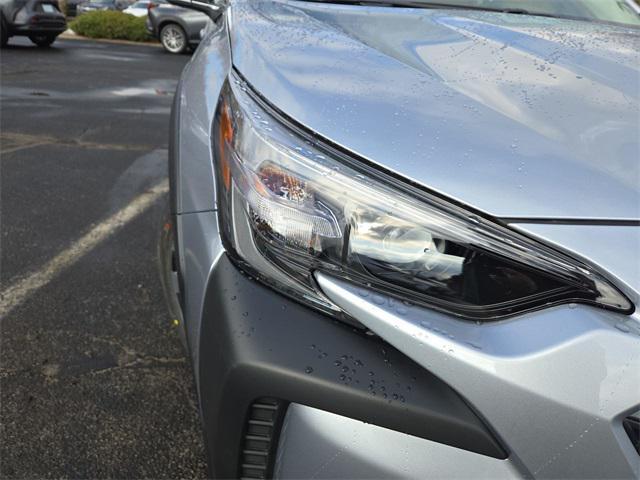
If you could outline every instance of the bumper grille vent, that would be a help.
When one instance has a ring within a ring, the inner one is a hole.
[[[241,479],[267,479],[272,478],[275,458],[280,430],[286,409],[286,403],[273,399],[260,399],[252,404],[249,410],[244,436],[239,470]]]

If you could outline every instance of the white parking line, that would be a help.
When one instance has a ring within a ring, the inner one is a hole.
[[[75,263],[90,251],[121,228],[144,212],[156,202],[160,197],[168,192],[168,181],[164,180],[135,198],[126,206],[94,227],[87,233],[77,240],[66,249],[57,255],[37,271],[22,279],[0,292],[0,319],[4,318],[10,311],[22,303],[34,292],[48,283],[61,271]]]
[[[26,149],[34,148],[40,146],[47,145],[51,142],[42,142],[38,143],[35,143],[23,145],[21,145],[0,151],[0,156],[3,155]]]

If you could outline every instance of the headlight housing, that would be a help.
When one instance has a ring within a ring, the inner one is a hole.
[[[627,313],[634,309],[628,299],[594,269],[525,236],[372,168],[296,127],[254,93],[235,72],[223,90],[213,128],[219,213],[223,240],[232,257],[245,269],[269,285],[306,303],[331,312],[340,311],[322,293],[314,281],[314,271],[321,271],[411,302],[420,304],[464,318],[479,321],[498,319],[524,311],[560,303],[583,302]]]

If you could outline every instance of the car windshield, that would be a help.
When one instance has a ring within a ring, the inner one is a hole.
[[[592,21],[615,23],[627,25],[640,26],[640,8],[638,0],[435,0],[369,0],[365,2],[358,1],[350,2],[340,1],[335,3],[374,4],[429,8],[455,8],[524,14]],[[318,0],[331,3],[332,0]]]

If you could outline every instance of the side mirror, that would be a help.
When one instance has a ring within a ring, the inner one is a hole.
[[[224,4],[222,2],[214,0],[168,0],[169,3],[175,5],[186,8],[202,12],[209,16],[214,22],[219,18],[223,11]]]

